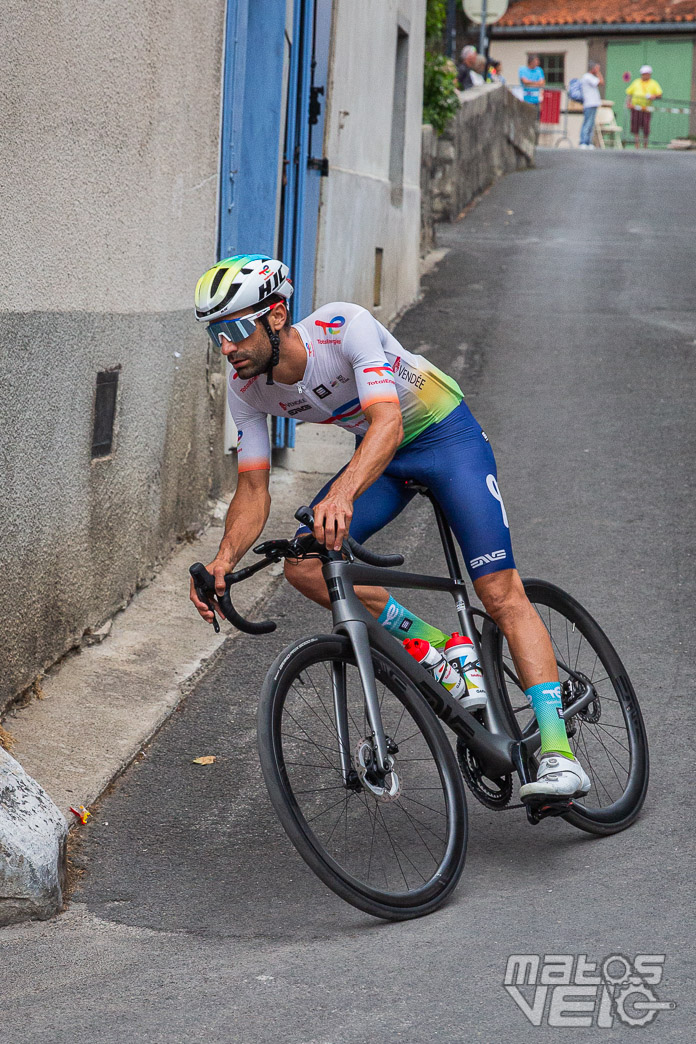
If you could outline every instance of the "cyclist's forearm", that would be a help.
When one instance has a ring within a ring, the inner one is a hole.
[[[231,569],[243,556],[256,541],[263,531],[269,514],[271,499],[268,492],[253,497],[242,494],[237,491],[229,506],[225,523],[225,531],[220,544],[219,556],[229,558]]]
[[[379,478],[392,459],[403,437],[403,432],[400,414],[380,424],[372,424],[343,474],[333,484],[332,491],[344,493],[354,500]]]

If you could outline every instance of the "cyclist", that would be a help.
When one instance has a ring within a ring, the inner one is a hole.
[[[195,314],[232,366],[227,399],[238,430],[238,486],[229,507],[220,549],[207,569],[214,575],[219,596],[225,592],[224,578],[259,537],[268,518],[270,451],[267,415],[293,417],[321,424],[336,424],[356,434],[356,450],[347,465],[322,488],[313,501],[315,538],[330,549],[339,550],[348,531],[360,544],[393,519],[415,494],[404,485],[409,477],[428,485],[438,500],[459,543],[477,595],[504,634],[540,728],[541,754],[537,781],[521,787],[520,797],[581,795],[590,790],[590,781],[568,745],[556,662],[547,630],[526,596],[513,557],[508,521],[497,481],[496,464],[488,438],[471,413],[456,382],[424,358],[410,353],[363,307],[338,301],[323,306],[292,326],[288,303],[293,291],[288,269],[281,261],[257,254],[222,259],[201,277],[195,291]],[[371,614],[398,638],[417,637],[442,647],[448,636],[397,602],[384,588],[359,587],[355,590]],[[301,593],[328,609],[330,602],[318,559],[286,564],[285,577]],[[203,618],[212,622],[213,614],[191,586],[191,600]]]

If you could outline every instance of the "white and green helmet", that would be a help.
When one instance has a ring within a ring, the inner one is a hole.
[[[195,292],[195,309],[196,319],[201,322],[210,322],[247,307],[255,307],[272,295],[279,295],[287,300],[292,296],[294,289],[290,280],[288,267],[280,261],[264,255],[250,255],[244,254],[221,260],[206,272],[198,281]]]

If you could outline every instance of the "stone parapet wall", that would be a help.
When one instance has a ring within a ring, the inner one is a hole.
[[[492,84],[469,90],[461,95],[461,106],[458,113],[439,137],[428,124],[423,127],[421,172],[422,212],[421,247],[423,253],[432,248],[435,242],[434,225],[438,222],[455,220],[471,200],[503,174],[534,165],[536,113],[532,106],[520,101],[503,85]]]

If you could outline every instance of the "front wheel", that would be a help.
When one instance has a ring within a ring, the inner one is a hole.
[[[525,591],[548,631],[558,666],[564,708],[568,706],[584,683],[589,682],[597,696],[588,706],[566,722],[570,748],[588,773],[592,786],[587,796],[573,801],[571,810],[563,818],[581,829],[598,834],[611,834],[626,828],[635,820],[644,802],[648,785],[649,765],[647,736],[637,698],[625,668],[609,639],[589,613],[571,596],[554,585],[541,580],[523,580]],[[486,621],[482,635],[483,654],[506,710],[511,732],[519,738],[534,731],[536,723],[519,680],[503,633],[490,621]]]
[[[349,639],[337,634],[301,640],[279,655],[266,677],[259,704],[258,733],[260,760],[270,798],[286,832],[305,861],[327,886],[355,907],[381,918],[401,920],[433,912],[452,892],[463,870],[467,838],[467,817],[464,790],[453,751],[434,713],[413,687],[406,675],[383,655],[373,650],[373,661],[382,717],[392,768],[381,780],[374,773],[374,738],[367,716],[363,692]],[[344,725],[337,728],[337,714]]]

